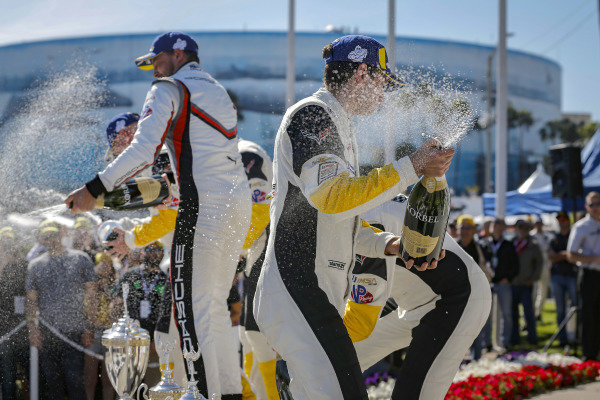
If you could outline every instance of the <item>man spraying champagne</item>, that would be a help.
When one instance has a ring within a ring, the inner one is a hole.
[[[225,89],[199,66],[198,44],[188,35],[178,32],[168,32],[155,38],[148,54],[138,58],[135,63],[140,69],[153,70],[156,79],[147,95],[133,141],[129,147],[91,181],[68,196],[64,203],[72,203],[72,213],[92,210],[98,196],[111,190],[154,162],[163,144],[167,145],[180,190],[180,201],[172,250],[171,278],[180,338],[185,351],[201,351],[202,356],[188,372],[197,381],[201,392],[209,398],[215,393],[223,399],[241,399],[241,385],[235,345],[229,333],[230,323],[226,302],[245,235],[248,230],[251,215],[250,192],[237,145],[237,113]]]
[[[372,171],[367,176],[359,176],[358,151],[352,117],[372,114],[384,99],[384,91],[388,85],[397,86],[402,84],[389,68],[385,48],[373,38],[356,34],[339,38],[323,49],[325,87],[288,108],[275,139],[273,193],[270,215],[271,226],[265,260],[257,286],[254,304],[255,320],[271,346],[286,360],[292,381],[290,387],[295,400],[366,399],[367,395],[358,360],[352,342],[361,340],[361,330],[342,321],[346,304],[347,280],[353,264],[355,251],[374,258],[398,254],[400,239],[393,234],[379,231],[360,219],[359,215],[389,200],[418,180],[418,174],[441,176],[448,170],[454,151],[450,149],[437,149],[433,142],[428,142],[411,155]],[[435,260],[416,267],[424,269],[438,265]]]

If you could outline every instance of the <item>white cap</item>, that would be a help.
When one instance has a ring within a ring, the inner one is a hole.
[[[99,239],[101,243],[102,243],[106,242],[108,237],[116,227],[123,230],[122,226],[117,222],[112,220],[110,220],[103,223],[98,227],[97,232],[98,239]]]

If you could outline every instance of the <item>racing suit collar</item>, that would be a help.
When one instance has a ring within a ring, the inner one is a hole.
[[[190,61],[180,67],[172,76],[171,74],[172,77],[183,72],[194,70],[201,71],[201,68],[199,64],[195,61]]]
[[[312,95],[327,104],[330,108],[332,112],[336,115],[336,117],[350,124],[351,119],[340,103],[330,91],[323,87],[316,92]]]

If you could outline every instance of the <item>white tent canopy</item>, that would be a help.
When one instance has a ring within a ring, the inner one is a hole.
[[[542,189],[546,186],[551,185],[551,177],[545,173],[543,167],[541,163],[538,163],[536,169],[530,177],[526,179],[522,185],[516,190],[522,194],[530,192],[534,190]]]

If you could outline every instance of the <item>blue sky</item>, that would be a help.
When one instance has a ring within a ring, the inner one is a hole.
[[[0,0],[0,27],[0,45],[45,39],[101,34],[151,32],[174,30],[281,30],[287,29],[287,0],[218,0],[208,1],[152,0],[138,1],[116,0],[28,0],[22,1]],[[550,58],[560,63],[563,69],[562,108],[568,112],[590,112],[595,120],[600,120],[600,38],[597,0],[508,0],[508,31],[514,34],[508,41],[509,48],[527,51]],[[396,0],[396,35],[459,40],[483,44],[495,44],[497,39],[497,0]],[[321,31],[328,25],[358,28],[360,32],[387,34],[387,0],[296,0],[296,26],[298,31]]]

